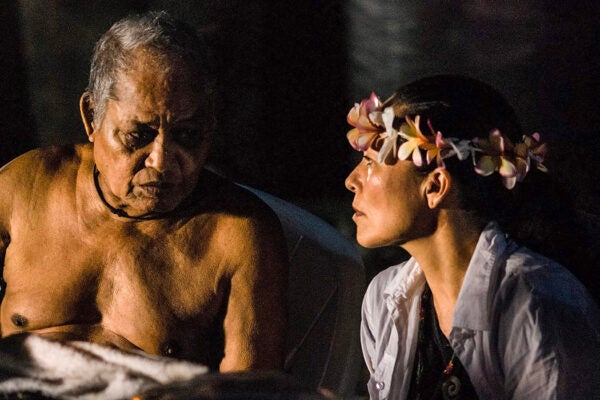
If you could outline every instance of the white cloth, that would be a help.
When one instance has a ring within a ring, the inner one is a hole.
[[[140,352],[126,352],[88,342],[77,342],[59,343],[34,335],[18,335],[0,340],[0,394],[21,398],[19,393],[37,393],[47,397],[65,399],[100,399],[105,400],[129,398],[146,390],[170,383],[186,381],[208,372],[208,367],[164,357],[153,356]]]
[[[457,301],[449,340],[457,356],[467,371],[480,399],[600,399],[600,313],[597,306],[579,281],[560,265],[508,240],[495,223],[489,223],[482,233],[470,263]],[[425,285],[425,278],[418,264],[412,258],[406,262],[383,271],[372,280],[363,300],[361,330],[361,343],[365,360],[371,375],[368,386],[371,399],[405,399],[408,393],[416,351],[420,297]]]

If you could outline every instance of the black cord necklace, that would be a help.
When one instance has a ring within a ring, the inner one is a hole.
[[[156,219],[164,217],[164,214],[153,213],[149,213],[143,214],[139,216],[131,216],[121,209],[116,208],[109,204],[107,200],[106,200],[100,187],[98,176],[99,176],[99,172],[95,164],[94,166],[93,175],[94,180],[94,184],[99,197],[103,203],[113,215],[134,220],[149,220]]]

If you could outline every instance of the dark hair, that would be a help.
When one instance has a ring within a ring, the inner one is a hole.
[[[133,60],[132,54],[138,49],[148,49],[154,57],[160,58],[175,57],[182,60],[197,72],[198,85],[208,97],[212,97],[214,93],[213,63],[210,51],[206,44],[193,27],[172,17],[164,11],[152,11],[144,14],[129,16],[115,23],[96,43],[91,62],[89,81],[87,90],[91,95],[95,110],[94,119],[97,123],[103,118],[106,100],[111,96],[120,72],[130,67]]]
[[[552,175],[552,164],[548,174],[533,169],[511,190],[506,189],[497,173],[484,177],[476,173],[470,160],[460,161],[454,156],[445,160],[446,167],[460,187],[462,207],[487,220],[496,220],[504,230],[519,242],[563,264],[584,282],[598,299],[600,286],[597,282],[597,272],[600,265],[600,245],[596,243],[600,226],[592,217],[576,210],[567,189],[560,186]],[[521,141],[523,133],[514,110],[501,94],[489,85],[468,77],[452,75],[438,75],[421,79],[403,86],[383,104],[383,108],[392,106],[395,114],[395,123],[398,127],[407,115],[413,118],[420,114],[422,128],[429,120],[436,131],[440,131],[446,137],[455,137],[461,139],[486,138],[492,130],[497,129],[514,143]]]
[[[396,117],[395,124],[400,125],[406,116],[414,117],[420,115],[423,132],[429,121],[436,131],[441,131],[444,137],[454,137],[460,139],[487,138],[490,132],[497,129],[505,136],[515,143],[521,140],[521,128],[513,109],[500,93],[485,83],[468,77],[453,75],[437,75],[418,80],[401,87],[388,99],[384,102],[383,107],[392,106]],[[506,213],[511,208],[514,201],[514,190],[507,190],[497,173],[484,177],[476,173],[470,161],[459,161],[455,156],[445,160],[446,166],[461,189],[462,207],[487,220],[495,220],[504,225],[508,217]]]

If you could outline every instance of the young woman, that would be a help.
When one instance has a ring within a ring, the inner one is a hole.
[[[476,80],[457,76],[433,76],[405,85],[383,103],[374,94],[349,111],[348,122],[355,127],[347,134],[351,145],[363,153],[363,159],[347,178],[345,186],[355,194],[353,204],[358,242],[364,247],[401,246],[412,256],[407,262],[384,270],[371,281],[363,302],[361,340],[364,356],[371,375],[368,386],[371,399],[590,399],[599,397],[600,315],[596,304],[584,287],[565,267],[521,245],[530,241],[537,249],[543,244],[535,239],[543,236],[538,214],[525,212],[522,207],[552,201],[542,193],[549,185],[527,190],[527,184],[536,185],[548,171],[543,163],[546,147],[539,134],[523,135],[511,106],[492,88]],[[524,194],[538,190],[541,197],[524,202]]]

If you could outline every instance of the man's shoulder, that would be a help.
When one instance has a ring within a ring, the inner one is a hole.
[[[200,236],[206,234],[210,236],[211,249],[222,256],[221,263],[237,269],[241,266],[247,266],[251,269],[269,267],[279,271],[285,264],[286,244],[280,220],[272,209],[256,195],[247,189],[228,179],[205,169],[201,174],[196,192],[192,195],[193,212],[192,223],[187,224],[195,232],[200,232]],[[272,259],[278,262],[266,262],[256,263],[260,259]]]
[[[73,185],[82,162],[81,161],[87,152],[92,153],[79,144],[69,146],[55,146],[36,149],[23,154],[14,159],[0,169],[0,219],[6,222],[15,211],[26,209],[29,205],[42,203],[47,199],[50,192],[57,193],[63,193]]]
[[[277,218],[272,209],[256,195],[247,189],[241,186],[229,179],[219,175],[209,170],[204,170],[201,175],[199,181],[196,195],[203,206],[204,210],[220,216],[249,221],[262,221],[265,219]]]
[[[216,174],[208,170],[204,170],[200,175],[196,189],[180,207],[173,217],[177,219],[182,217],[188,221],[185,225],[195,235],[211,235],[213,245],[222,244],[233,254],[237,250],[246,251],[253,246],[263,246],[267,242],[271,242],[276,246],[283,242],[283,232],[280,221],[274,211],[256,195],[229,179]],[[230,247],[227,243],[239,243],[244,245]]]
[[[64,146],[52,146],[35,149],[21,155],[11,161],[0,169],[0,184],[4,192],[10,193],[10,199],[24,201],[30,196],[43,196],[42,194],[47,192],[50,187],[57,190],[65,189],[64,185],[73,185],[85,158],[90,160],[92,152],[88,145],[66,145]],[[3,203],[8,200],[4,199]]]
[[[82,159],[91,154],[90,146],[78,144],[41,147],[27,152],[17,157],[5,165],[0,170],[0,174],[6,179],[16,179],[20,181],[37,176],[50,176],[70,170],[76,170],[81,163]],[[31,173],[35,171],[35,174]]]

